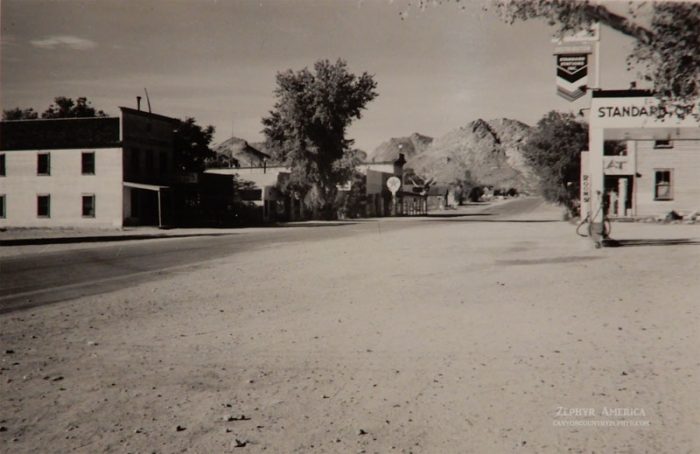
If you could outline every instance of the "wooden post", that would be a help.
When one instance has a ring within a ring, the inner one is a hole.
[[[162,211],[161,192],[161,188],[159,188],[157,192],[158,204],[158,216],[159,228],[163,228],[162,217]]]

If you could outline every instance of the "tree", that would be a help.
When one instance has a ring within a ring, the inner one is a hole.
[[[361,118],[361,112],[369,102],[377,96],[376,83],[371,75],[364,73],[358,76],[349,72],[345,61],[339,59],[334,64],[327,60],[320,60],[315,63],[313,72],[306,68],[296,72],[289,70],[277,74],[275,94],[276,100],[273,110],[262,121],[266,138],[266,145],[272,152],[275,160],[290,167],[292,173],[286,187],[301,194],[307,207],[328,217],[334,216],[334,204],[337,192],[337,185],[347,182],[359,160],[358,154],[352,149],[353,140],[346,138],[347,129],[353,120]]]
[[[174,132],[174,139],[175,165],[177,170],[185,172],[200,172],[204,170],[206,163],[216,158],[216,154],[209,146],[213,138],[215,128],[210,125],[204,128],[196,123],[194,118],[190,117],[180,121]]]
[[[42,113],[41,117],[45,119],[74,118],[104,117],[107,115],[101,110],[96,110],[87,99],[86,97],[79,97],[75,101],[71,98],[61,96],[54,98],[54,104],[52,104]]]
[[[545,199],[565,206],[571,214],[576,215],[580,188],[580,152],[588,148],[588,125],[584,122],[577,121],[573,114],[551,111],[540,119],[528,138],[523,150],[524,157],[533,168],[540,178],[540,188]]]
[[[338,211],[341,213],[343,218],[358,218],[365,215],[366,201],[366,176],[359,171],[355,171],[350,180],[351,185],[349,191],[338,193],[337,198]]]
[[[544,18],[552,25],[559,25],[558,31],[559,35],[585,29],[595,22],[600,22],[623,34],[635,38],[635,48],[628,58],[628,64],[640,63],[642,76],[653,84],[653,90],[657,97],[665,102],[688,107],[700,96],[700,2],[653,2],[651,6],[651,20],[648,26],[637,23],[639,8],[631,8],[627,16],[614,13],[603,5],[587,1],[555,0],[496,0],[497,7],[502,17],[510,22],[535,18]]]
[[[3,111],[3,120],[32,120],[38,118],[38,113],[32,108],[28,108],[22,109],[16,106],[16,108]]]

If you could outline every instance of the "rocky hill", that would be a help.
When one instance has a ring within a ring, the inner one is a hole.
[[[235,137],[232,137],[214,146],[213,149],[217,154],[236,159],[241,167],[261,166],[264,160],[270,161],[270,156],[253,146],[243,139]]]
[[[471,173],[472,178],[482,184],[503,188],[516,188],[521,191],[531,191],[536,188],[537,179],[532,170],[525,161],[522,154],[522,148],[531,128],[527,125],[515,120],[504,118],[486,121],[479,119],[452,131],[433,141],[425,150],[410,157],[406,166],[414,169],[417,174],[434,178],[441,183],[448,183],[464,180],[466,171]]]
[[[373,162],[379,162],[392,161],[397,159],[399,153],[403,153],[406,159],[413,157],[426,151],[429,146],[433,142],[433,138],[416,133],[414,133],[407,137],[392,138],[388,141],[381,144],[368,156],[369,160]]]

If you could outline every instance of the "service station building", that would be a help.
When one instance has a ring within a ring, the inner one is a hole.
[[[700,107],[697,102],[691,111],[674,111],[672,106],[665,109],[659,108],[659,101],[646,90],[601,90],[593,92],[590,115],[589,152],[582,152],[581,191],[582,218],[591,213],[595,220],[601,210],[612,218],[640,218],[664,216],[673,211],[683,216],[700,211],[700,116]]]

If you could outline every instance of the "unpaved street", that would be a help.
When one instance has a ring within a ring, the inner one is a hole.
[[[700,378],[700,308],[700,230],[698,226],[614,225],[620,239],[636,240],[624,247],[596,250],[567,223],[557,222],[559,211],[543,205],[533,212],[497,217],[452,217],[390,229],[383,226],[300,241],[275,242],[230,254],[107,292],[0,315],[0,450],[7,452],[333,452],[423,452],[427,453],[576,452],[695,452],[700,450]],[[640,425],[610,427],[562,426],[559,421],[585,420],[638,421]],[[605,409],[622,408],[633,414],[600,416]],[[562,414],[593,408],[596,417]]]
[[[74,237],[82,232],[43,230],[20,230],[8,233],[0,233],[0,265],[0,313],[13,311],[105,292],[160,278],[173,271],[187,270],[209,260],[284,243],[310,241],[347,237],[362,233],[387,232],[428,223],[441,223],[454,217],[470,216],[470,220],[501,220],[530,211],[541,203],[538,198],[523,198],[501,203],[463,207],[459,212],[450,210],[437,212],[428,217],[342,221],[336,222],[302,222],[285,224],[281,227],[238,229],[179,229],[163,231],[158,237],[136,233],[139,229],[122,232],[112,231],[91,231],[89,236]],[[146,239],[132,240],[135,236]]]

